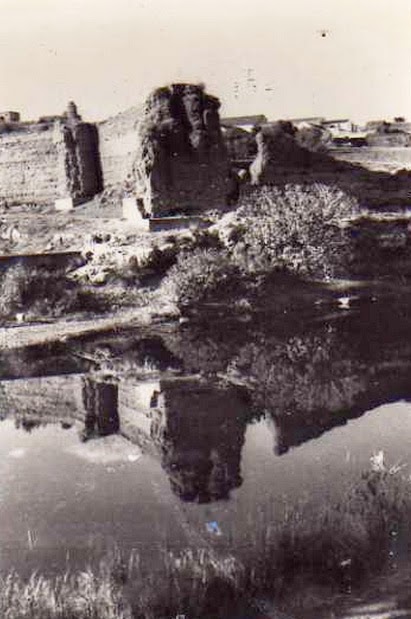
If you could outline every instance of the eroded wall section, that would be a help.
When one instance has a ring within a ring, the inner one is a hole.
[[[0,200],[12,205],[22,203],[47,203],[52,201],[58,193],[59,177],[59,144],[55,141],[53,127],[36,125],[0,134]]]
[[[138,141],[138,133],[137,128],[142,109],[134,107],[126,111],[104,121],[98,124],[98,138],[102,175],[104,188],[119,186],[126,189],[133,182],[133,169],[136,156],[136,152]]]
[[[219,110],[220,104],[218,99],[207,94],[201,86],[185,84],[176,84],[154,90],[143,106],[133,108],[98,125],[100,154],[104,187],[117,187],[125,193],[132,194],[141,199],[147,214],[154,216],[201,212],[207,209],[222,208],[230,194],[232,181],[227,152],[220,126]]]
[[[101,173],[99,163],[97,128],[89,123],[80,123],[70,126],[63,122],[54,123],[32,123],[22,124],[0,132],[0,200],[11,206],[19,204],[51,204],[56,198],[70,197],[80,201],[92,197],[102,189]]]

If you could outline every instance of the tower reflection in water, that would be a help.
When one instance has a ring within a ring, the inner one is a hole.
[[[241,454],[249,412],[249,401],[245,391],[237,387],[208,383],[195,377],[160,379],[151,394],[147,408],[143,411],[135,411],[134,423],[146,431],[149,427],[150,438],[160,452],[161,464],[168,476],[173,492],[182,500],[204,503],[229,498],[230,492],[242,484],[241,469]],[[125,386],[88,377],[82,379],[82,398],[85,411],[85,422],[81,437],[83,441],[120,432],[122,400],[119,404],[119,391]],[[144,390],[144,382],[139,386]]]
[[[120,423],[118,407],[118,388],[117,384],[100,381],[86,377],[82,381],[82,398],[85,411],[85,424],[81,436],[82,440],[86,441],[93,437],[102,436],[106,436],[117,433],[120,428]]]
[[[162,466],[168,474],[172,490],[184,501],[192,501],[204,503],[228,498],[231,491],[242,484],[240,465],[249,408],[248,398],[243,390],[233,386],[225,387],[191,378],[160,380],[160,391],[154,393],[151,402],[151,414],[152,418],[151,435],[154,441],[160,446]]]

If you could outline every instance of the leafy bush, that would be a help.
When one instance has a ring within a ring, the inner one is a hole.
[[[239,268],[231,259],[226,251],[214,249],[196,249],[189,253],[185,252],[180,254],[175,265],[169,271],[166,284],[179,307],[226,299],[231,297],[238,291],[242,276]]]
[[[249,272],[266,273],[283,269],[301,276],[317,279],[326,279],[343,274],[347,267],[350,255],[349,239],[341,226],[341,220],[355,213],[358,208],[357,202],[352,198],[340,190],[320,184],[315,184],[310,186],[288,185],[282,190],[275,187],[264,187],[248,196],[237,212],[235,224],[228,239],[234,258],[238,265]]]
[[[271,275],[281,272],[309,279],[326,279],[347,274],[352,252],[348,236],[341,225],[341,220],[353,214],[357,209],[356,201],[340,190],[317,184],[310,186],[286,186],[283,190],[273,187],[265,187],[248,195],[238,209],[222,218],[215,228],[218,232],[218,239],[212,234],[207,237],[208,243],[201,246],[196,242],[178,255],[176,263],[169,271],[166,286],[179,307],[215,301],[235,300],[261,292]]]

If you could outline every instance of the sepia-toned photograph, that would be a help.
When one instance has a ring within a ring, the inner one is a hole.
[[[43,0],[0,0],[0,583],[0,619],[411,619],[411,0]]]

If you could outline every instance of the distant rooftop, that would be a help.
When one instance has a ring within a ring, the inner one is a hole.
[[[287,120],[292,123],[294,124],[298,123],[302,123],[306,122],[307,123],[317,124],[321,124],[326,121],[325,117],[298,117],[296,118],[288,118]]]
[[[265,115],[251,115],[249,116],[228,117],[221,119],[221,125],[224,126],[237,126],[237,127],[261,124],[268,123],[267,119]]]
[[[351,122],[350,119],[344,118],[346,119],[334,119],[328,120],[326,119],[322,121],[322,124],[325,125],[331,125],[347,123]]]
[[[34,124],[38,122],[42,123],[47,122],[49,123],[58,120],[63,120],[74,123],[81,121],[81,117],[78,112],[76,104],[72,101],[69,101],[66,111],[59,115],[54,114],[41,116],[37,121],[30,120],[22,122],[21,117],[19,112],[9,110],[5,111],[0,111],[0,122],[7,123],[21,123],[25,125],[30,124]]]
[[[0,121],[7,122],[19,122],[20,120],[20,115],[18,112],[12,111],[3,111],[1,112],[0,113]]]

